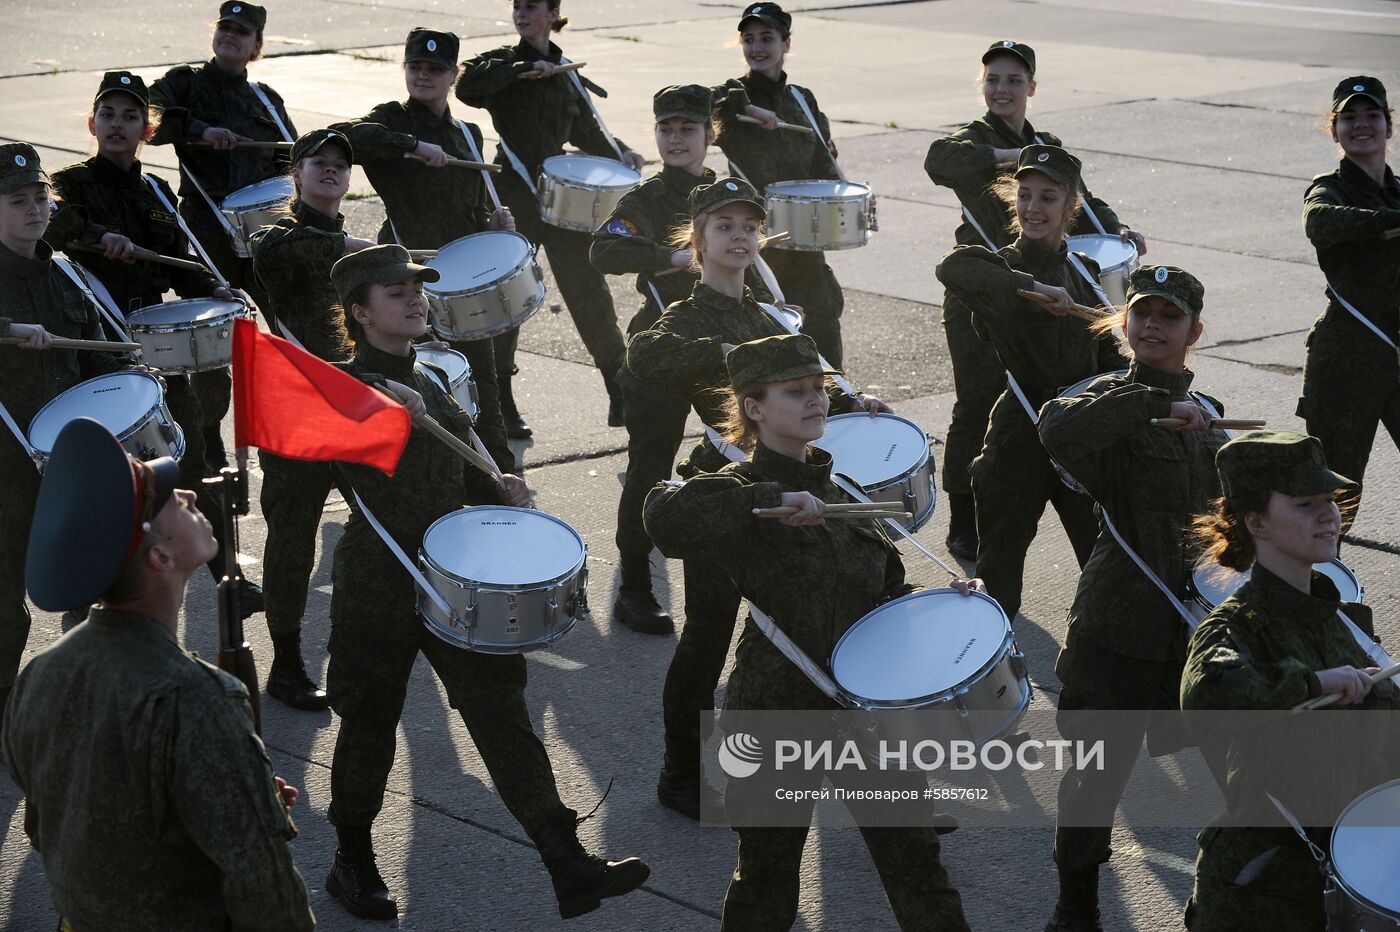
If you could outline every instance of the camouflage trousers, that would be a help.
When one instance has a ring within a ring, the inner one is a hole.
[[[822,354],[833,367],[841,368],[844,359],[840,320],[844,306],[844,296],[840,284],[821,253],[787,250],[771,247],[762,251],[780,285],[787,303],[802,307],[804,312],[803,332],[814,340]]]
[[[14,683],[30,630],[31,618],[26,600],[25,571],[27,545],[40,483],[40,476],[33,463],[5,428],[0,427],[0,692],[7,691]]]
[[[941,475],[942,489],[951,494],[972,494],[972,482],[969,467],[982,448],[992,408],[1006,387],[1005,371],[990,342],[980,338],[973,329],[970,310],[966,304],[948,296],[943,307],[943,325],[952,364],[955,395],[951,421],[946,435]]]
[[[1237,932],[1244,929],[1268,929],[1272,932],[1324,932],[1327,928],[1323,895],[1324,877],[1313,857],[1289,828],[1259,829],[1210,826],[1201,832],[1194,891],[1185,909],[1185,927],[1193,932]]]
[[[336,486],[336,474],[332,463],[291,460],[260,450],[259,457],[262,479],[259,505],[267,525],[263,564],[263,584],[266,618],[270,635],[275,639],[299,637],[315,562],[316,539],[321,530],[324,507],[331,490]]]
[[[624,393],[628,441],[626,474],[617,512],[616,544],[624,562],[649,558],[653,546],[643,524],[643,508],[646,497],[656,484],[670,478],[683,437],[690,406],[686,401],[663,393],[641,383],[625,367],[620,371],[618,380]]]
[[[700,712],[714,709],[714,696],[731,644],[741,597],[727,573],[717,565],[699,560],[687,560],[683,562],[685,591],[685,621],[673,658],[668,668],[663,691],[663,715],[665,727],[666,764],[669,770],[699,774],[700,730]]]

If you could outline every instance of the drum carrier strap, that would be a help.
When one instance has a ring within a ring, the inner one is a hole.
[[[280,132],[284,141],[289,142],[295,141],[275,108],[258,82],[248,81],[249,87],[265,108]]]
[[[19,427],[5,405],[0,400],[0,417],[24,449],[27,455],[36,468],[40,469],[40,459],[37,454],[35,448],[31,445],[23,432]]]
[[[623,153],[617,141],[608,129],[590,95],[584,85],[576,70],[567,73],[569,79],[593,115],[598,127],[613,149],[619,161],[622,161]],[[570,64],[569,60],[561,55],[561,64]]]
[[[464,137],[473,160],[484,163],[482,155],[465,122],[457,120],[457,125]],[[483,169],[481,173],[488,195],[498,211],[502,208],[502,204],[495,187],[489,171]]]
[[[520,160],[509,146],[502,135],[498,142],[498,149],[506,158],[512,168],[527,186],[532,195],[538,196],[538,190],[533,180]]]
[[[207,252],[179,213],[150,174],[144,174],[144,178],[165,209],[175,217],[176,222],[211,273],[224,288],[230,288],[229,283],[219,270]],[[227,230],[231,231],[231,227],[221,213],[214,205],[192,174],[185,172],[195,186],[209,203],[211,208]]]
[[[1088,202],[1087,197],[1080,197],[1080,202],[1083,209],[1098,233],[1105,236],[1109,235],[1099,220]],[[1034,134],[1034,139],[1037,144],[1045,145],[1043,138],[1038,134]],[[1082,177],[1081,184],[1080,193],[1085,190],[1082,186]]]
[[[204,200],[216,219],[230,239],[237,239],[239,235],[237,231],[223,214],[219,207],[200,183],[192,171],[182,163],[181,170]],[[200,255],[205,257],[210,266],[211,271],[227,288],[227,283],[209,260],[202,246],[199,247]],[[187,233],[190,237],[192,243],[199,243],[192,233]]]
[[[1329,281],[1326,289],[1339,304],[1392,349],[1397,353],[1397,361],[1400,362],[1400,344],[1391,338],[1374,323],[1360,312],[1355,306],[1345,299]]]
[[[416,364],[415,370],[423,373],[442,389],[445,394],[452,395],[451,386],[443,381],[431,366]],[[484,457],[493,463],[495,462],[494,458],[488,451],[473,426],[468,429],[469,440],[473,448]]]
[[[380,537],[390,551],[398,560],[424,593],[447,617],[455,619],[458,615],[429,582],[365,504],[356,490],[351,487],[352,495],[367,521]]]
[[[125,342],[132,342],[131,338],[123,326],[124,318],[115,306],[110,307],[98,298],[74,267],[70,260],[54,255],[51,260],[78,288],[89,302]]]
[[[826,153],[832,164],[839,178],[843,183],[848,181],[833,152],[804,96],[795,85],[789,85],[788,89],[799,105],[805,117],[813,131],[818,144]]]

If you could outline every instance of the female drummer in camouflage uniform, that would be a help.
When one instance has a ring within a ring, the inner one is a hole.
[[[667,556],[708,561],[730,576],[741,594],[772,615],[776,624],[815,662],[827,659],[843,633],[883,601],[910,592],[898,552],[879,529],[862,521],[824,521],[824,504],[842,498],[831,480],[832,456],[807,445],[823,436],[829,401],[816,345],[805,334],[763,338],[734,348],[725,360],[733,392],[724,392],[727,440],[752,451],[752,459],[681,484],[661,485],[647,498],[646,525]],[[861,827],[901,929],[967,930],[960,899],[940,862],[938,833],[931,823],[913,828]],[[800,865],[809,827],[738,827],[739,859],[724,902],[722,929],[788,929],[796,919],[800,888]],[[750,622],[742,630],[725,701],[726,710],[822,710],[838,708]],[[927,786],[923,773],[883,773],[881,786],[922,792]],[[771,800],[771,791],[735,781],[728,786],[726,806],[759,793]],[[796,506],[798,513],[778,520],[755,517],[754,508]],[[824,775],[815,770],[808,775],[818,788]]]
[[[668,243],[674,230],[690,222],[688,194],[698,186],[714,182],[714,172],[703,165],[713,137],[710,88],[691,85],[665,87],[653,97],[657,145],[664,169],[624,196],[609,219],[593,235],[589,260],[604,274],[637,273],[636,287],[643,297],[643,305],[628,325],[628,337],[653,327],[667,305],[688,298],[698,279],[691,269],[693,250]],[[639,382],[624,365],[618,376],[624,396],[628,434],[628,466],[618,508],[616,543],[619,551],[621,583],[613,618],[642,633],[664,634],[672,631],[672,620],[653,596],[650,568],[651,543],[642,524],[642,500],[655,484],[670,477],[690,409],[687,397],[664,393]],[[750,266],[747,284],[761,302],[771,299]]]
[[[688,299],[670,305],[653,328],[636,334],[629,343],[627,365],[631,373],[653,390],[688,399],[706,426],[717,426],[722,417],[718,394],[729,385],[723,357],[732,345],[787,332],[760,306],[744,284],[744,276],[756,253],[765,210],[751,185],[732,178],[695,188],[689,196],[692,225],[676,234],[675,244],[689,247],[702,275]],[[726,573],[705,559],[684,560],[686,621],[666,677],[663,698],[665,733],[665,763],[657,789],[660,802],[692,818],[698,818],[701,788],[699,768],[699,713],[713,707],[713,698],[731,642],[740,597]],[[676,469],[683,478],[716,470],[730,461],[705,440]],[[837,410],[888,410],[878,399],[839,397]]]
[[[1027,119],[1028,101],[1036,93],[1036,56],[1031,46],[1011,40],[995,41],[983,55],[980,87],[987,114],[931,144],[923,168],[934,183],[954,190],[965,215],[955,234],[957,243],[1000,249],[1016,239],[1005,204],[991,189],[1001,170],[1016,167],[1021,148],[1038,143],[1062,146],[1060,139],[1051,133],[1037,131]],[[952,365],[956,396],[943,456],[942,481],[950,509],[949,552],[969,561],[977,555],[977,536],[969,466],[981,448],[993,405],[1005,387],[1004,370],[992,347],[974,332],[969,307],[952,296],[945,296],[942,317]],[[1083,197],[1104,228],[1134,242],[1142,255],[1146,253],[1146,239],[1123,225],[1110,206],[1084,188]],[[1072,235],[1096,233],[1088,216],[1079,216],[1071,231]]]
[[[1312,810],[1342,806],[1367,789],[1398,776],[1390,717],[1381,718],[1375,737],[1351,730],[1365,725],[1330,718],[1336,710],[1400,710],[1400,692],[1389,680],[1373,685],[1369,676],[1378,670],[1338,614],[1340,609],[1368,638],[1374,631],[1370,607],[1341,603],[1336,585],[1312,566],[1336,558],[1342,520],[1336,501],[1355,492],[1357,483],[1329,469],[1318,439],[1284,431],[1253,431],[1228,442],[1216,456],[1222,495],[1197,524],[1202,542],[1222,566],[1252,573],[1251,578],[1199,625],[1191,639],[1179,698],[1203,747],[1216,746],[1228,764],[1225,776],[1226,813],[1201,832],[1194,893],[1186,909],[1185,926],[1193,932],[1234,932],[1240,928],[1316,932],[1331,927],[1324,915],[1323,875],[1309,847],[1285,824],[1263,791],[1274,792],[1289,809],[1303,802]],[[1284,711],[1323,694],[1338,694],[1341,700],[1330,709],[1306,713],[1332,719],[1307,742],[1288,741],[1256,714],[1242,730],[1242,717],[1196,714],[1223,710]],[[1326,851],[1331,824],[1306,830],[1311,842]],[[1291,793],[1280,785],[1289,773],[1297,780]],[[1330,749],[1329,735],[1340,737]]]
[[[509,209],[493,210],[481,172],[446,165],[448,159],[477,160],[463,133],[470,132],[478,154],[482,148],[482,133],[477,125],[457,120],[449,110],[449,96],[458,72],[459,39],[455,34],[419,28],[411,30],[405,41],[404,68],[408,99],[379,104],[364,117],[330,127],[349,138],[366,176],[383,201],[387,216],[378,236],[380,243],[397,243],[411,249],[437,249],[456,239],[484,231],[515,230]],[[515,458],[509,446],[497,382],[496,358],[491,338],[452,341],[449,345],[468,358],[479,395],[478,433],[496,464],[506,473],[516,470]]]
[[[468,62],[455,91],[464,103],[488,110],[502,143],[496,161],[506,167],[498,181],[501,196],[513,212],[522,234],[545,249],[553,276],[585,347],[602,375],[610,398],[608,426],[624,427],[623,400],[615,377],[625,360],[625,346],[606,279],[588,263],[589,234],[546,224],[540,215],[534,187],[544,160],[562,154],[566,141],[591,155],[614,159],[617,155],[569,76],[554,74],[563,52],[550,39],[550,33],[562,30],[569,20],[560,15],[560,0],[513,0],[513,20],[520,42],[483,53]],[[516,353],[518,327],[495,338],[503,409],[513,436],[531,436],[512,397],[511,378],[517,372]],[[623,162],[640,171],[644,158],[617,139]],[[581,83],[599,97],[607,97],[605,90],[582,76]],[[506,156],[506,148],[515,155],[515,163]]]
[[[141,144],[154,132],[146,85],[139,76],[121,70],[103,75],[87,125],[97,144],[97,155],[54,172],[52,181],[60,206],[51,219],[44,239],[57,251],[80,246],[101,247],[102,252],[74,252],[75,258],[102,283],[121,314],[161,303],[170,289],[182,298],[213,298],[225,301],[245,298],[220,285],[209,272],[181,269],[133,258],[137,246],[170,256],[187,256],[188,239],[151,185],[158,186],[170,204],[175,198],[167,183],[153,174],[144,176],[138,156]],[[184,433],[185,453],[180,462],[183,487],[195,493],[201,511],[212,524],[217,539],[223,536],[223,523],[217,498],[200,481],[208,474],[201,418],[202,407],[190,377],[165,373],[167,406]],[[240,611],[247,616],[262,610],[263,594],[253,582],[243,578],[239,599]],[[224,575],[223,547],[208,563],[216,581]]]
[[[1372,76],[1344,78],[1334,91],[1329,131],[1344,153],[1337,170],[1314,178],[1305,196],[1303,223],[1329,285],[1329,305],[1308,336],[1303,391],[1297,413],[1306,420],[1308,432],[1322,442],[1330,462],[1361,485],[1378,425],[1383,423],[1393,442],[1400,446],[1400,272],[1400,182],[1386,162],[1387,146],[1393,131],[1393,115],[1382,82]],[[1356,509],[1350,508],[1342,523],[1348,529]]]
[[[1178,598],[1184,599],[1197,554],[1188,537],[1192,521],[1218,493],[1214,455],[1228,435],[1210,428],[1210,415],[1187,392],[1193,377],[1184,360],[1202,332],[1203,287],[1192,275],[1175,267],[1137,267],[1130,277],[1127,309],[1097,326],[1123,333],[1133,359],[1125,376],[1107,375],[1095,380],[1082,395],[1053,398],[1042,408],[1039,433],[1047,453],[1081,484],[1126,541]],[[1061,779],[1054,856],[1060,879],[1059,902],[1047,928],[1053,932],[1097,929],[1099,865],[1107,861],[1114,814],[1147,733],[1150,754],[1168,753],[1182,746],[1177,718],[1153,721],[1153,710],[1175,709],[1188,631],[1178,612],[1117,542],[1105,523],[1079,580],[1065,644],[1055,667],[1063,686],[1059,704],[1059,728],[1066,740],[1105,740],[1105,767],[1066,772]],[[1096,726],[1095,711],[1112,711],[1111,741]],[[1151,425],[1153,417],[1179,417],[1186,422],[1178,431]]]
[[[19,666],[31,624],[25,596],[26,549],[41,477],[19,439],[10,430],[25,431],[41,407],[81,381],[130,367],[126,359],[104,352],[49,348],[52,337],[106,340],[98,314],[75,284],[52,261],[53,250],[43,239],[51,212],[50,181],[34,148],[25,142],[0,145],[0,293],[6,297],[0,318],[0,337],[20,338],[21,345],[0,345],[0,402],[14,426],[0,431],[0,708],[7,698]]]
[[[160,126],[149,142],[153,145],[173,144],[182,169],[179,212],[215,265],[233,286],[247,290],[257,305],[264,303],[252,273],[251,259],[238,257],[214,210],[225,197],[242,188],[287,172],[287,154],[269,148],[233,147],[239,141],[278,142],[295,138],[296,130],[279,95],[269,87],[248,81],[247,66],[261,56],[266,9],[240,0],[227,0],[220,7],[212,42],[214,58],[198,68],[183,64],[171,69],[150,87],[151,104],[161,112]],[[229,407],[231,386],[229,369],[194,374],[190,379],[200,401],[206,459],[215,471],[227,463],[219,426]],[[188,176],[192,174],[216,206],[212,209]]]
[[[1054,505],[1081,566],[1088,558],[1098,531],[1090,499],[1067,488],[1055,473],[1036,435],[1034,413],[1061,388],[1089,376],[1127,367],[1112,335],[1091,333],[1087,322],[1067,315],[1072,303],[1093,306],[1099,303],[1092,285],[1073,265],[1065,241],[1074,221],[1080,173],[1080,161],[1058,146],[1034,145],[1021,149],[1018,170],[997,189],[1006,205],[1014,210],[1017,240],[996,252],[979,245],[958,246],[943,259],[935,271],[949,293],[971,308],[976,329],[991,342],[1001,362],[1019,384],[1024,400],[1009,387],[996,402],[981,455],[971,464],[979,539],[977,568],[990,593],[1013,621],[1020,608],[1025,557],[1047,503]],[[1017,294],[1018,290],[1031,290],[1054,297],[1054,303],[1043,306]],[[1098,269],[1091,258],[1077,256],[1088,274],[1097,280]]]
[[[596,909],[601,898],[627,893],[645,880],[649,869],[636,858],[613,864],[587,853],[576,838],[576,814],[560,800],[547,751],[533,729],[525,701],[526,667],[524,656],[477,653],[452,647],[429,632],[416,614],[414,584],[351,495],[351,515],[335,551],[328,684],[332,706],[341,718],[332,765],[329,814],[340,843],[326,889],[358,917],[389,919],[397,916],[397,905],[378,874],[371,842],[371,825],[380,810],[394,758],[396,733],[414,661],[422,652],[441,681],[452,706],[459,711],[503,801],[533,841],[552,876],[562,916],[568,918]],[[412,264],[406,249],[386,244],[345,257],[333,267],[332,276],[356,350],[347,371],[372,384],[398,383],[419,392],[424,410],[465,442],[472,422],[438,381],[442,373],[431,374],[415,361],[413,346],[429,326],[421,282],[438,280],[436,270]],[[468,503],[529,504],[524,481],[509,474],[498,484],[460,459],[424,430],[414,430],[392,478],[368,467],[337,463],[342,482],[359,496],[401,549],[415,553],[432,522]]]
[[[782,64],[791,46],[791,16],[775,3],[751,3],[741,15],[738,29],[748,72],[714,89],[715,117],[719,125],[718,144],[735,170],[762,192],[773,182],[810,179],[837,180],[836,149],[827,119],[810,90],[789,84]],[[788,301],[805,309],[803,331],[812,337],[827,360],[839,368],[843,359],[840,319],[844,305],[843,291],[822,253],[784,249],[775,246],[763,252]],[[779,121],[806,127],[811,125],[793,93],[801,94],[820,128],[820,138],[789,131],[772,132]],[[740,115],[759,119],[762,125],[740,122]]]

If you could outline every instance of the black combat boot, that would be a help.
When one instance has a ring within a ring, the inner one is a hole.
[[[533,434],[532,428],[525,422],[518,409],[513,396],[512,376],[498,374],[497,378],[500,406],[507,435],[511,439],[529,439]]]
[[[539,843],[540,855],[551,876],[562,919],[571,919],[599,908],[602,899],[627,894],[643,884],[650,875],[650,867],[639,858],[630,857],[620,861],[609,861],[587,852],[577,839],[576,826],[570,825],[550,829],[543,833]]]
[[[625,413],[625,401],[623,392],[617,380],[616,373],[604,374],[604,381],[609,399],[609,405],[607,417],[607,423],[609,427],[622,427],[626,426]]]
[[[369,826],[350,827],[337,825],[339,844],[332,869],[326,880],[325,889],[328,894],[341,902],[352,915],[362,918],[378,920],[397,919],[397,902],[389,892],[377,868],[370,838]]]
[[[650,570],[650,556],[622,555],[620,588],[613,609],[613,619],[639,633],[662,635],[670,634],[674,628],[673,619],[660,605],[653,593]]]
[[[975,561],[978,547],[978,538],[976,526],[974,496],[969,493],[951,493],[947,495],[949,503],[950,522],[946,545],[950,553],[958,559],[966,561]]]
[[[274,657],[269,673],[266,689],[267,693],[292,708],[311,711],[323,710],[329,707],[327,693],[313,682],[306,674],[299,644],[299,636],[273,637]]]
[[[265,600],[264,593],[259,585],[245,578],[240,578],[239,587],[239,609],[241,620],[245,620],[255,614],[263,612],[265,608]]]
[[[1090,867],[1070,870],[1059,868],[1059,898],[1051,919],[1045,928],[1045,932],[1103,932],[1099,919],[1098,896],[1099,864]]]

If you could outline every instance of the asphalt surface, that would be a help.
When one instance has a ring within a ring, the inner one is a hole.
[[[920,167],[929,141],[983,112],[975,81],[979,56],[991,41],[1013,37],[1036,46],[1041,70],[1030,117],[1084,158],[1086,182],[1150,241],[1148,260],[1185,266],[1206,283],[1206,334],[1192,361],[1198,386],[1227,401],[1232,413],[1295,429],[1305,331],[1323,307],[1322,280],[1298,219],[1307,179],[1334,166],[1338,153],[1318,128],[1337,79],[1371,73],[1400,88],[1400,4],[1375,0],[1333,3],[1195,0],[1146,8],[1126,0],[814,2],[797,5],[791,78],[813,89],[832,120],[848,175],[871,183],[880,199],[881,231],[870,246],[829,256],[846,289],[845,342],[851,380],[890,399],[941,442],[953,400],[934,264],[950,248],[958,210],[950,191],[932,186]],[[715,929],[737,846],[726,828],[694,825],[657,805],[653,787],[661,756],[660,692],[675,638],[644,637],[611,623],[616,499],[625,465],[625,431],[604,427],[606,397],[566,314],[543,311],[524,328],[518,398],[537,435],[522,451],[539,506],[569,521],[589,543],[593,617],[551,650],[530,655],[532,714],[550,750],[565,801],[586,812],[613,782],[610,797],[581,833],[597,851],[646,857],[654,871],[645,888],[569,925],[580,930]],[[464,728],[425,664],[415,670],[386,807],[374,830],[381,869],[401,904],[400,929],[561,929],[545,869],[499,800]],[[34,142],[51,168],[91,153],[83,118],[102,69],[132,66],[152,79],[174,63],[205,59],[215,2],[132,0],[115,12],[91,2],[8,0],[0,56],[0,136]],[[511,41],[506,2],[309,0],[271,8],[266,53],[253,75],[279,89],[303,131],[402,95],[398,43],[419,23],[458,31],[465,55]],[[613,132],[649,153],[650,95],[665,83],[718,82],[743,70],[732,27],[738,5],[687,0],[568,0],[562,46],[612,93],[601,109]],[[1048,829],[965,829],[945,839],[943,856],[976,930],[1041,928],[1056,895]],[[1131,806],[1121,813],[1101,891],[1105,929],[1176,929],[1191,887],[1194,835]],[[325,816],[335,716],[294,712],[266,700],[265,737],[276,768],[303,792],[294,851],[323,929],[375,928],[350,917],[322,891],[335,843]],[[859,836],[824,807],[806,850],[799,929],[894,928],[894,921]],[[1400,639],[1400,455],[1382,434],[1368,470],[1366,503],[1343,557],[1360,576],[1388,644]],[[1038,688],[1033,708],[1052,709],[1059,688],[1052,669],[1075,584],[1074,558],[1054,517],[1046,520],[1028,558],[1025,608],[1015,627]],[[40,861],[23,836],[23,804],[13,784],[0,779],[0,813],[9,825],[0,850],[0,927],[49,931],[56,924]],[[338,500],[327,511],[305,629],[305,651],[319,679],[324,673],[331,553],[346,512]],[[205,657],[216,653],[213,585],[204,575],[192,582],[181,634]],[[1133,784],[1213,794],[1212,786],[1188,785],[1174,762],[1142,759]],[[346,211],[351,231],[372,237],[383,211],[359,176]],[[261,562],[265,529],[257,514],[241,524],[246,573],[256,580],[277,571]],[[657,556],[659,591],[680,616],[680,570]],[[36,612],[30,654],[58,638],[58,617]],[[622,322],[640,305],[629,279],[611,280]],[[941,574],[916,554],[906,561],[916,582],[938,585]],[[922,539],[941,553],[947,512],[940,506]],[[247,629],[258,657],[271,657],[267,634],[255,618]],[[173,178],[171,152],[153,149],[145,162]]]

